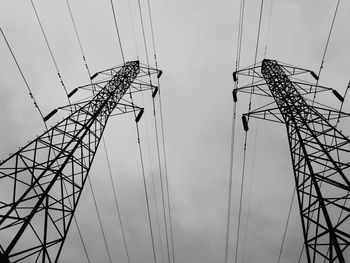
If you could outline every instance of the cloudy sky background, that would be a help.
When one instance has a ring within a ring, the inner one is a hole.
[[[184,0],[170,1],[150,0],[159,66],[163,71],[161,82],[168,164],[168,170],[176,261],[183,263],[207,263],[224,261],[232,104],[231,91],[233,86],[232,75],[235,63],[239,9],[239,1],[188,1]],[[248,140],[246,179],[243,206],[239,262],[277,262],[278,255],[293,189],[292,169],[284,126],[260,121],[258,129],[252,120]],[[269,31],[268,24],[271,1],[265,0],[258,59],[262,59],[266,41],[267,57],[298,66],[318,71],[336,4],[336,0],[274,0]],[[110,119],[105,135],[114,178],[117,184],[118,196],[132,262],[152,262],[152,256],[135,127],[132,114]],[[29,1],[1,0],[0,24],[10,43],[38,103],[45,115],[53,109],[66,103],[65,95]],[[0,79],[1,159],[43,131],[44,127],[3,39],[0,39]],[[70,2],[90,70],[93,73],[122,63],[109,0],[71,0]],[[35,0],[36,6],[65,84],[69,91],[89,82],[65,1],[51,1]],[[347,20],[350,14],[350,3],[342,0],[335,24],[320,82],[337,90],[343,95],[349,79],[350,31]],[[97,154],[91,173],[92,180],[114,262],[127,262],[115,210],[105,157],[102,147]],[[136,0],[131,0],[131,20],[127,0],[114,1],[126,60],[135,60],[138,55],[142,63],[146,61]],[[87,186],[77,211],[77,218],[92,262],[108,262],[90,192]],[[143,144],[147,181],[150,190],[153,223],[157,221],[152,188],[152,174],[156,180],[158,204],[160,209],[160,196],[150,94],[145,92],[143,100],[146,114],[141,123],[141,139]],[[240,96],[238,101],[234,164],[230,259],[233,259],[237,220],[244,136],[239,116],[249,108],[247,96]],[[241,61],[242,67],[253,64],[259,14],[260,1],[246,1]],[[281,263],[297,262],[302,244],[300,220],[295,205]],[[74,224],[73,223],[61,256],[61,262],[87,262]],[[154,65],[146,1],[141,1],[151,64]],[[154,224],[158,260],[163,263],[157,228]],[[340,105],[330,94],[322,99],[335,107]],[[132,23],[135,29],[136,47],[133,40]],[[344,109],[349,111],[349,103],[345,102]],[[164,250],[164,232],[162,237]]]

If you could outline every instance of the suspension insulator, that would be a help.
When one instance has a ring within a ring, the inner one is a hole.
[[[140,111],[135,119],[135,120],[137,124],[140,120],[144,112],[144,110],[145,109],[141,108]]]
[[[157,78],[159,79],[160,78],[162,74],[162,70],[158,70]]]
[[[243,127],[246,132],[249,130],[248,123],[245,115],[242,115],[242,119]]]
[[[50,119],[53,115],[57,113],[57,109],[52,110],[45,118],[44,116],[44,122],[45,122]]]
[[[158,87],[155,87],[155,88],[152,93],[152,98],[153,98],[157,95],[158,91]]]
[[[335,90],[333,88],[332,92],[338,99],[339,101],[344,102],[344,98]]]
[[[234,82],[237,82],[238,80],[236,72],[233,72],[233,78]]]
[[[232,94],[234,103],[235,102],[237,102],[237,89],[233,89]]]
[[[310,72],[310,73],[318,82],[319,78],[316,74],[315,72],[311,71]]]
[[[73,95],[78,91],[78,88],[76,88],[68,94],[68,98],[69,98]]]
[[[93,74],[90,78],[90,80],[92,80],[100,73],[97,73]]]

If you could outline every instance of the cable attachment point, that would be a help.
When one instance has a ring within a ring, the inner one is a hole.
[[[155,87],[152,93],[152,98],[156,98],[154,97],[157,95],[158,91],[158,87]]]
[[[78,90],[78,88],[73,89],[68,95],[68,99],[69,98],[75,94]]]
[[[338,99],[339,101],[344,102],[344,98],[335,90],[333,88],[332,92]]]
[[[238,92],[237,88],[236,88],[232,90],[233,101],[236,103],[237,101],[237,90]]]
[[[310,75],[311,73],[312,77],[314,77],[317,82],[319,79],[319,78],[316,74],[315,72],[311,71],[310,70]]]
[[[247,120],[245,115],[243,113],[242,117],[242,121],[244,130],[247,132],[249,129]]]
[[[100,73],[96,72],[98,73],[93,74],[90,78],[90,80],[92,80]]]
[[[140,120],[144,112],[144,108],[141,108],[138,114],[135,119],[135,121],[137,124]]]
[[[234,82],[237,82],[238,81],[237,74],[236,72],[233,72],[233,78]]]
[[[50,119],[53,115],[57,113],[57,109],[55,109],[51,111],[48,115],[43,118],[44,122],[45,122]]]
[[[159,79],[160,78],[162,74],[162,70],[158,70],[157,78]]]

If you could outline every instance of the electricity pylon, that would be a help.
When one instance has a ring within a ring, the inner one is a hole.
[[[247,131],[249,117],[253,117],[283,123],[286,127],[293,168],[304,240],[306,255],[308,262],[350,262],[350,205],[348,201],[350,194],[350,140],[337,128],[338,118],[350,116],[346,113],[315,102],[309,95],[314,96],[316,92],[331,90],[338,99],[343,102],[343,98],[334,90],[297,79],[293,76],[309,73],[317,80],[317,76],[313,71],[282,64],[274,60],[263,59],[262,63],[237,71],[232,74],[237,85],[239,75],[249,76],[253,79],[250,83],[241,87],[234,89],[233,93],[234,101],[237,101],[237,91],[249,93],[253,95],[259,95],[272,98],[272,102],[242,115],[244,129]]]
[[[153,73],[160,77],[161,71],[141,66],[138,61],[131,61],[120,67],[113,68],[94,74],[90,79],[94,79],[97,75],[104,76],[102,80],[79,88],[86,89],[91,89],[95,94],[93,99],[66,106],[61,108],[69,111],[69,116],[59,122],[5,160],[0,162],[0,263],[29,262],[57,262],[74,214],[108,119],[112,115],[130,112],[138,113],[135,120],[139,121],[144,109],[135,106],[133,102],[123,103],[128,100],[122,97],[126,94],[151,89],[154,97],[158,88],[152,85],[150,80]],[[44,120],[51,118],[58,110],[53,110]],[[79,89],[75,88],[68,96],[71,96]]]

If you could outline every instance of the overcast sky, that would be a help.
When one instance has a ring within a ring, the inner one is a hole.
[[[233,87],[232,74],[235,63],[239,9],[239,0],[227,1],[180,0],[172,1],[150,0],[159,66],[163,71],[161,83],[167,153],[175,254],[177,263],[207,263],[224,261],[232,104],[231,91]],[[243,207],[239,262],[276,262],[294,186],[292,170],[285,129],[282,125],[260,122],[256,130],[256,122],[252,122],[248,140],[246,179]],[[266,42],[267,57],[298,66],[318,71],[336,4],[336,0],[274,0],[269,31],[268,26],[271,0],[265,0],[258,60],[262,60]],[[116,182],[121,214],[124,221],[131,262],[153,262],[134,121],[132,115],[111,118],[108,124],[105,135],[114,178]],[[65,96],[33,10],[29,1],[0,0],[0,24],[10,43],[38,103],[45,115],[53,109],[66,103]],[[25,86],[4,41],[0,38],[0,79],[1,159],[44,130],[43,123],[29,96]],[[109,0],[69,0],[91,73],[122,64]],[[69,91],[89,82],[65,0],[51,1],[35,0],[36,6],[65,84]],[[343,94],[350,77],[350,30],[348,20],[350,13],[350,3],[342,0],[338,13],[320,81]],[[103,148],[97,152],[96,160],[90,173],[114,262],[127,262],[116,214]],[[160,209],[160,197],[150,94],[145,92],[144,103],[146,113],[141,122],[141,137],[144,153],[147,181],[149,187],[158,261],[163,262],[156,222],[152,177],[156,180],[158,204]],[[131,20],[127,0],[114,0],[126,60],[146,61],[136,0],[131,0]],[[87,186],[77,210],[77,218],[92,262],[108,262],[90,192]],[[246,96],[239,96],[235,143],[230,259],[233,260],[236,233],[244,135],[240,117],[248,108]],[[241,60],[241,67],[253,64],[259,14],[260,1],[246,1]],[[281,262],[297,262],[302,244],[300,219],[295,205]],[[87,262],[76,228],[73,223],[59,261],[64,262]],[[146,1],[142,0],[142,5],[150,63],[154,65],[151,37]],[[332,97],[327,99],[332,106],[339,107],[338,102]],[[162,231],[162,250],[165,251],[164,235]],[[345,110],[349,110],[349,103],[345,102]],[[135,31],[135,44],[132,24]]]

